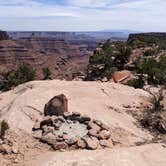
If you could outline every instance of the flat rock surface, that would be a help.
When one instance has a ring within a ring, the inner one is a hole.
[[[130,113],[134,113],[134,111],[140,111],[141,103],[146,103],[149,96],[145,91],[118,84],[110,83],[91,82],[71,81],[64,81],[54,80],[50,81],[37,81],[31,82],[21,85],[10,91],[5,93],[0,93],[0,119],[6,119],[13,130],[19,135],[21,130],[28,134],[32,134],[32,128],[36,119],[41,119],[45,104],[53,97],[62,93],[66,95],[69,103],[69,112],[78,112],[82,114],[101,121],[111,128],[111,139],[118,144],[112,148],[114,149],[107,149],[91,151],[82,150],[78,151],[63,152],[51,152],[43,149],[44,153],[39,149],[38,155],[36,155],[36,148],[31,155],[24,153],[24,166],[31,166],[39,165],[44,166],[117,166],[165,166],[166,160],[166,148],[160,144],[149,144],[140,146],[136,146],[136,143],[150,141],[152,139],[152,135],[145,130],[136,125],[136,121]],[[24,135],[20,138],[24,139]]]
[[[120,148],[109,150],[110,149],[105,150],[87,151],[86,150],[69,152],[59,153],[50,153],[42,155],[38,158],[36,163],[32,162],[34,166],[39,166],[37,165],[44,166],[165,166],[166,160],[165,156],[166,152],[166,148],[162,147],[162,145],[160,144],[150,144],[148,145],[141,146],[137,147],[125,148]]]

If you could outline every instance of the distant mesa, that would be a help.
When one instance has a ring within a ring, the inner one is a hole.
[[[5,31],[0,31],[0,40],[9,40],[10,38],[7,32]]]

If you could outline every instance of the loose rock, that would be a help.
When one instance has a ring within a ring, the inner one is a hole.
[[[99,138],[102,139],[109,139],[111,135],[111,133],[110,132],[106,130],[102,130],[99,134]]]
[[[80,139],[79,140],[78,138],[77,143],[78,148],[84,149],[85,147],[86,149],[86,144],[84,140]]]
[[[52,115],[60,116],[64,114],[64,112],[68,112],[68,102],[66,96],[63,94],[56,96],[51,99],[45,106],[44,110],[44,114],[45,116],[47,115],[54,116]]]
[[[99,142],[102,147],[111,148],[113,147],[113,143],[111,139],[107,140],[100,140]]]
[[[87,138],[83,138],[86,144],[87,149],[94,150],[96,150],[97,149],[99,144],[98,143],[95,139]]]
[[[54,150],[58,150],[67,149],[68,147],[68,145],[64,142],[59,142],[57,143],[52,146]]]
[[[97,135],[98,131],[94,129],[90,129],[88,132],[88,135],[96,137],[98,136],[98,133]]]

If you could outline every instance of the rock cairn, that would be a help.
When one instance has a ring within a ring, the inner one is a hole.
[[[111,133],[109,127],[100,121],[98,120],[91,119],[89,116],[85,115],[81,115],[80,113],[76,112],[71,113],[67,111],[67,101],[65,96],[60,94],[57,98],[57,96],[52,99],[46,104],[47,108],[52,108],[52,110],[51,111],[46,109],[46,107],[45,106],[45,115],[41,121],[36,121],[33,128],[33,136],[41,141],[41,142],[49,144],[54,150],[67,150],[86,149],[93,150],[105,148],[112,148],[113,144],[111,138]],[[66,108],[63,111],[60,107]],[[57,102],[59,98],[61,102]],[[49,114],[49,115],[46,113],[48,110]],[[55,98],[56,102],[53,102]],[[63,112],[60,113],[59,110]],[[57,107],[56,105],[55,103],[57,103]],[[60,108],[57,110],[56,108]],[[53,105],[51,104],[54,103]]]

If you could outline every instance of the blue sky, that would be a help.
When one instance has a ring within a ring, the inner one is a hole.
[[[105,30],[126,29],[144,31],[166,31],[166,0],[0,0],[0,29],[7,30],[19,30],[54,31],[88,31]]]

